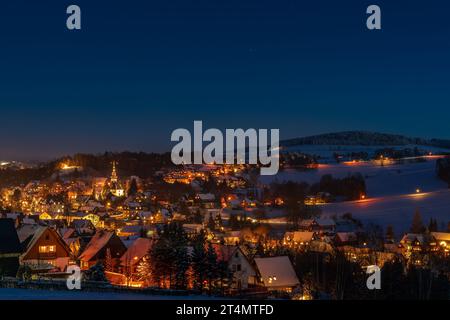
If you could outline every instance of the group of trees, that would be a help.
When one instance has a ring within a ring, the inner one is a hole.
[[[171,223],[164,226],[160,232],[158,241],[153,245],[151,250],[149,253],[152,266],[152,276],[154,281],[164,287],[180,289],[187,287],[187,281],[186,274],[189,268],[188,239],[181,225],[177,223]]]
[[[147,274],[151,274],[152,280],[161,287],[175,289],[186,289],[190,283],[197,289],[203,291],[206,287],[210,292],[214,289],[223,288],[224,279],[228,278],[226,265],[219,259],[213,246],[206,241],[206,235],[202,232],[191,240],[188,238],[181,225],[177,223],[171,223],[164,226],[159,235],[158,239],[152,247],[149,253],[149,266],[151,269],[151,273],[143,268]],[[188,247],[192,247],[192,252],[188,252]]]
[[[211,243],[206,243],[206,236],[204,232],[199,233],[193,241],[193,250],[190,261],[191,262],[193,287],[202,292],[206,287],[211,293],[214,288],[224,289],[224,281],[230,277],[227,271],[227,265],[223,260],[219,260],[217,253]]]
[[[310,168],[316,166],[318,163],[318,157],[312,155],[294,152],[289,152],[285,153],[281,153],[281,162],[284,167],[299,168]]]
[[[448,299],[450,291],[450,281],[442,272],[436,274],[429,269],[412,267],[405,270],[405,266],[399,259],[385,263],[381,270],[381,290],[369,290],[366,285],[369,276],[358,263],[349,261],[343,254],[339,253],[333,255],[311,252],[298,252],[294,260],[294,265],[304,291],[316,298],[325,298],[341,300],[417,300]],[[441,258],[446,259],[445,263],[449,264],[449,258]]]
[[[315,194],[319,192],[326,192],[330,194],[335,197],[342,197],[346,200],[359,200],[361,196],[366,194],[366,186],[364,178],[360,173],[356,173],[347,176],[343,178],[334,178],[331,174],[327,174],[322,177],[319,183],[312,185],[310,189],[310,194]]]
[[[438,159],[436,165],[436,172],[439,178],[447,182],[448,182],[450,188],[450,158],[441,158],[443,159]]]

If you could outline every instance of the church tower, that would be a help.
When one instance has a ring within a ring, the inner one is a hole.
[[[116,168],[116,163],[114,160],[112,163],[112,166],[113,164],[111,177],[110,179],[111,183],[116,183],[118,182],[118,178]]]
[[[111,194],[112,194],[117,197],[121,197],[125,196],[125,191],[120,182],[118,176],[116,167],[116,163],[114,160],[112,163],[112,171],[110,179],[110,184],[109,182],[110,190]]]

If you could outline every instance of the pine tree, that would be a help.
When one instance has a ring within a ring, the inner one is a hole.
[[[146,286],[147,285],[151,282],[152,276],[152,265],[151,265],[149,256],[145,256],[137,266],[136,269],[136,275],[138,280],[144,282]]]
[[[387,242],[392,243],[394,241],[395,237],[395,235],[394,230],[392,225],[388,225],[390,226],[387,226],[386,234],[386,238]]]
[[[438,225],[437,220],[436,220],[432,218],[430,218],[430,220],[428,228],[429,232],[437,232],[438,230]]]
[[[156,282],[161,283],[166,283],[168,279],[170,288],[175,287],[180,289],[185,287],[187,283],[186,278],[186,274],[189,267],[189,258],[187,250],[187,237],[181,225],[177,223],[172,223],[165,226],[159,236],[159,238],[153,246],[149,254],[153,272],[153,276]]]
[[[198,209],[197,209],[194,216],[194,223],[198,224],[202,224],[203,222],[203,216],[200,210]]]
[[[208,246],[206,254],[207,270],[207,276],[209,287],[209,291],[211,295],[213,281],[217,279],[219,271],[218,268],[218,259],[217,254],[214,248],[210,242]]]
[[[417,209],[413,218],[412,224],[410,229],[411,233],[417,233],[419,234],[424,232],[425,230],[421,215],[418,209]]]
[[[207,269],[206,251],[205,247],[206,243],[206,238],[203,230],[195,237],[193,245],[193,251],[191,259],[192,266],[194,273],[193,278],[195,287],[201,291],[203,291],[203,286]]]
[[[215,228],[216,224],[215,226],[215,221],[211,212],[210,215],[208,223],[208,228],[213,231],[213,230],[217,229]]]
[[[110,272],[114,272],[114,262],[112,257],[110,248],[108,248],[106,249],[105,266],[105,271]]]
[[[84,273],[84,279],[89,281],[104,282],[108,282],[108,281],[105,274],[105,269],[102,263],[99,262]]]
[[[127,191],[128,196],[132,196],[137,194],[138,190],[138,186],[137,185],[136,179],[133,178],[130,183],[129,187],[128,192]]]

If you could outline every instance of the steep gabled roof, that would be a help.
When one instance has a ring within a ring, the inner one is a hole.
[[[229,262],[229,261],[238,248],[237,246],[233,246],[218,244],[212,244],[213,248],[217,255],[218,261]]]
[[[132,266],[142,260],[142,258],[148,254],[152,246],[153,242],[152,240],[145,238],[137,238],[121,258],[121,265],[126,266],[132,265],[130,266]]]
[[[450,241],[450,233],[438,232],[431,232],[431,235],[438,241]]]
[[[113,232],[101,230],[102,231],[97,232],[88,244],[86,248],[80,256],[80,260],[87,261],[89,261],[96,256],[98,252],[102,250],[108,243],[115,233]]]
[[[17,234],[21,243],[23,243],[27,240],[33,236],[40,227],[39,225],[22,225],[21,227],[17,229]]]
[[[27,257],[26,256],[39,240],[45,232],[49,232],[52,233],[56,240],[66,252],[68,257],[70,254],[70,250],[67,244],[66,243],[58,233],[53,229],[49,227],[46,227],[40,226],[36,231],[31,239],[26,243],[26,248],[23,257]]]
[[[281,288],[288,287],[293,287],[298,285],[299,281],[293,267],[291,262],[287,256],[279,256],[281,257],[261,258],[256,258],[255,263],[260,274],[263,282],[266,287],[277,287]]]
[[[306,243],[312,241],[314,238],[315,233],[313,232],[300,231],[297,231],[293,232],[288,232],[285,234],[285,238],[287,238],[291,241],[297,242],[298,243]]]
[[[18,236],[14,224],[14,220],[10,219],[0,219],[0,254],[20,253],[22,250]]]

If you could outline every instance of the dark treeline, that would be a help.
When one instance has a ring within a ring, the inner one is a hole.
[[[329,193],[334,197],[342,197],[346,200],[359,200],[361,196],[366,194],[366,186],[364,178],[360,173],[356,173],[347,176],[343,178],[335,178],[329,174],[322,176],[320,182],[311,186],[310,193],[313,194],[320,192],[325,192]]]
[[[356,300],[448,300],[450,291],[450,283],[445,274],[450,266],[448,257],[437,257],[438,262],[447,266],[445,271],[436,274],[429,269],[412,267],[405,268],[404,264],[399,260],[386,263],[381,270],[381,290],[369,290],[366,285],[368,277],[365,270],[357,263],[349,261],[342,253],[331,255],[313,252],[300,252],[293,258],[297,274],[308,294],[317,299]]]
[[[366,186],[364,178],[361,174],[355,173],[342,178],[334,178],[331,174],[324,175],[318,183],[310,185],[304,182],[299,183],[290,181],[283,183],[279,183],[275,182],[270,185],[270,189],[266,190],[265,194],[271,197],[282,197],[287,205],[291,202],[296,202],[303,201],[307,195],[314,195],[320,192],[328,193],[333,197],[341,197],[345,200],[357,200],[361,198],[361,195],[366,195]]]
[[[116,160],[117,164],[117,168],[125,175],[135,175],[143,178],[147,178],[153,175],[154,172],[159,170],[163,167],[172,166],[170,155],[170,153],[165,153],[161,154],[138,152],[140,153],[128,152],[114,153],[108,152],[96,155],[90,154],[77,154],[73,156],[62,158],[60,162],[68,162],[72,165],[80,166],[86,168],[90,168],[104,175],[111,172],[111,163]]]
[[[0,187],[4,187],[16,185],[26,184],[34,180],[44,180],[49,178],[58,170],[61,163],[65,163],[70,165],[83,167],[85,172],[92,176],[98,175],[107,176],[111,173],[111,163],[114,161],[118,162],[117,167],[121,175],[128,176],[135,175],[145,179],[150,177],[157,171],[164,167],[174,166],[171,161],[170,153],[159,154],[138,152],[140,153],[127,152],[117,153],[106,152],[102,154],[77,154],[73,156],[66,156],[56,160],[43,163],[33,168],[21,169],[12,169],[0,170]],[[83,172],[77,172],[77,176],[82,176]]]

